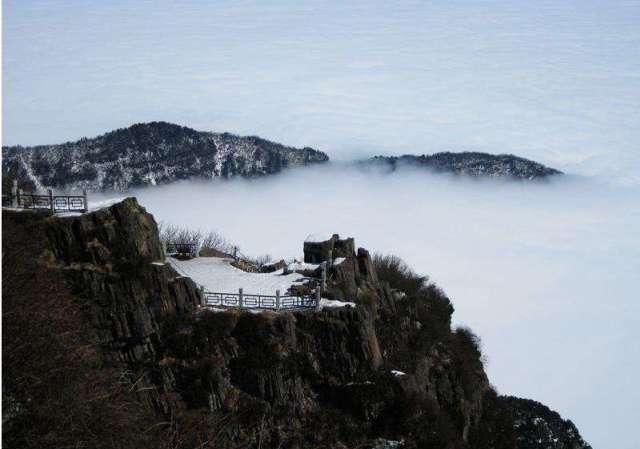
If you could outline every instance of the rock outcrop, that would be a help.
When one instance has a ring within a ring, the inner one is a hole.
[[[497,449],[520,447],[523,405],[516,407],[493,392],[485,375],[476,337],[467,330],[451,330],[451,301],[432,284],[401,292],[397,285],[379,274],[369,252],[336,235],[325,242],[308,242],[303,246],[307,263],[328,262],[325,296],[355,303],[356,307],[341,307],[302,311],[250,313],[239,310],[220,312],[199,308],[200,296],[193,282],[164,264],[155,221],[133,198],[105,209],[72,217],[52,217],[24,212],[5,212],[5,231],[26,241],[27,234],[13,231],[26,222],[40,233],[33,260],[24,271],[35,270],[38,263],[55,282],[55,291],[61,291],[82,310],[77,322],[87,333],[78,338],[96,341],[94,373],[120,372],[116,385],[129,378],[127,401],[135,401],[139,407],[121,430],[136,447],[158,447],[158,440],[167,447],[287,447],[406,447]],[[2,380],[14,410],[39,410],[42,392],[25,384],[13,385],[32,369],[28,367]],[[60,446],[93,435],[70,432],[68,420],[53,421],[47,434],[45,424],[31,436],[32,448],[52,439]],[[28,326],[19,326],[2,335],[18,348],[30,345]],[[15,412],[8,420],[6,439],[23,443]],[[56,301],[47,303],[54,321],[64,316]],[[9,313],[15,313],[22,298],[10,293]],[[554,424],[548,424],[562,442],[572,442],[569,433],[562,433]],[[111,447],[110,442],[93,438],[87,447]],[[159,418],[143,432],[136,427],[149,422],[151,415]],[[98,407],[110,407],[112,396],[106,395]],[[531,406],[525,422],[531,421],[539,410]],[[5,285],[13,279],[3,279],[3,306],[5,299]],[[586,444],[556,447],[586,448]],[[29,241],[12,243],[16,249]],[[85,385],[75,377],[69,382]]]
[[[180,276],[163,261],[164,256],[155,221],[133,198],[129,198],[108,208],[73,217],[58,218],[53,217],[48,220],[47,231],[54,263],[60,267],[76,291],[91,304],[92,324],[98,331],[103,345],[110,349],[105,355],[133,363],[155,356],[162,322],[166,317],[192,313],[200,303],[200,297],[196,285],[191,279]]]

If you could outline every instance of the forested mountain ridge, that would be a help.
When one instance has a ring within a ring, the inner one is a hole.
[[[138,187],[166,184],[181,180],[263,176],[280,173],[283,169],[327,162],[329,158],[327,154],[309,147],[295,148],[253,136],[243,137],[227,133],[204,132],[165,122],[150,122],[119,129],[94,138],[83,138],[77,141],[54,145],[43,145],[30,147],[10,146],[2,148],[2,169],[5,189],[9,187],[10,180],[17,179],[23,189],[42,191],[49,188],[58,190],[123,191]],[[446,173],[466,176],[523,180],[539,180],[562,173],[531,160],[508,154],[497,155],[475,152],[444,152],[429,155],[377,156],[355,162],[362,167],[375,166],[391,172],[403,167],[419,167],[435,173]]]
[[[2,169],[4,178],[18,179],[25,189],[86,189],[94,191],[109,190],[123,191],[133,187],[170,183],[178,180],[202,178],[207,179],[220,177],[227,178],[236,176],[251,177],[277,173],[286,168],[328,161],[328,156],[322,152],[306,147],[300,149],[286,146],[253,136],[242,137],[227,133],[203,132],[165,122],[150,122],[116,130],[94,138],[83,138],[77,141],[54,145],[43,145],[31,147],[12,146],[2,148]]]
[[[448,173],[467,176],[527,180],[540,179],[562,174],[562,172],[531,160],[509,154],[496,155],[487,153],[475,152],[442,152],[429,155],[377,156],[362,163],[378,165],[390,171],[403,167],[414,167],[423,168],[438,173]]]

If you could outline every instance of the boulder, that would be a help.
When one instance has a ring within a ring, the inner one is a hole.
[[[355,254],[355,246],[353,238],[341,239],[338,234],[333,234],[331,238],[323,241],[318,241],[313,238],[308,238],[304,243],[304,262],[309,263],[321,263],[327,261],[331,262],[336,258],[342,257],[347,258],[352,258]]]

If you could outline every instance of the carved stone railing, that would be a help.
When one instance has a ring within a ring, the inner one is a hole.
[[[82,195],[54,195],[51,189],[45,194],[25,193],[17,187],[17,182],[14,181],[11,193],[2,196],[2,207],[11,207],[25,209],[38,209],[49,210],[53,213],[68,212],[86,212],[88,209],[88,201],[86,189]]]
[[[278,290],[275,295],[247,294],[240,289],[237,293],[229,293],[202,291],[203,303],[204,307],[219,308],[265,309],[278,310],[305,309],[313,309],[319,307],[319,299],[317,296],[305,295],[280,295]]]

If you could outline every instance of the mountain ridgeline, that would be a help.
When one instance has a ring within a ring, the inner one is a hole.
[[[311,148],[292,148],[257,137],[242,137],[227,133],[202,132],[181,126],[164,122],[151,122],[113,131],[98,137],[60,144],[29,147],[3,147],[2,176],[16,179],[28,189],[86,189],[94,191],[112,190],[121,191],[148,185],[167,184],[176,181],[189,179],[243,176],[252,177],[277,173],[286,168],[329,161],[327,155]]]
[[[410,167],[423,168],[438,173],[448,173],[473,177],[484,177],[508,179],[529,180],[541,179],[562,174],[562,172],[527,159],[508,154],[496,155],[478,152],[443,152],[430,155],[376,156],[362,163],[379,166],[388,171],[394,171],[403,167]]]
[[[60,144],[29,147],[15,146],[2,148],[2,170],[5,189],[11,180],[17,179],[23,189],[43,191],[50,188],[56,190],[125,191],[132,188],[171,183],[180,180],[262,176],[276,174],[284,169],[328,162],[329,158],[325,153],[308,147],[295,149],[257,137],[242,137],[227,133],[203,132],[164,122],[153,122],[116,130],[98,137]],[[469,176],[525,180],[537,180],[562,173],[530,160],[511,155],[495,155],[473,152],[453,153],[447,152],[428,155],[380,156],[357,162],[359,167],[380,166],[391,172],[406,166],[422,168],[439,173],[450,173]]]

